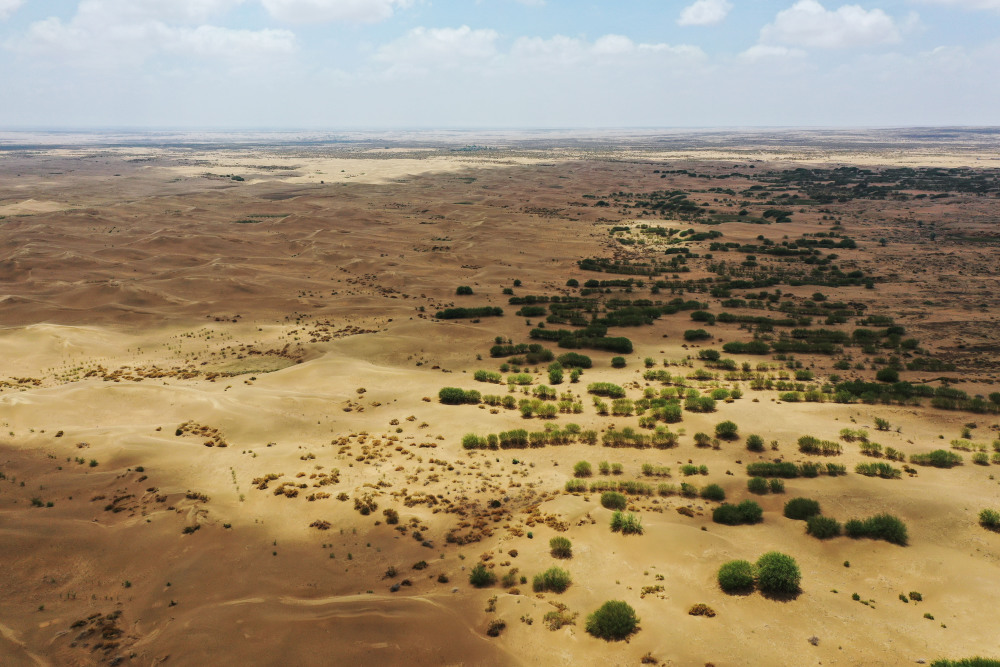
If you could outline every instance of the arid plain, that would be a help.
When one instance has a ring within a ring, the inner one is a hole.
[[[1000,653],[994,616],[1000,602],[1000,533],[981,524],[982,509],[1000,510],[1000,342],[997,331],[1000,308],[1000,137],[989,131],[816,132],[761,134],[481,135],[352,136],[339,141],[100,143],[5,138],[0,165],[0,649],[3,665],[403,665],[895,665]],[[794,557],[802,573],[797,596],[729,595],[716,580],[721,565],[776,550]],[[907,544],[843,535],[820,540],[782,510],[796,496],[818,500],[824,515],[842,522],[887,513],[906,523]],[[625,600],[641,620],[627,640],[609,642],[587,634],[587,616],[608,600]],[[715,484],[730,504],[755,501],[764,513],[753,525],[720,524]],[[643,534],[614,532],[601,494],[621,491]],[[563,593],[535,589],[532,579],[556,565],[573,579]],[[933,449],[961,457],[951,468],[926,464]],[[469,575],[479,563],[497,581],[475,588]],[[571,540],[572,558],[552,557],[553,537]],[[777,477],[757,463],[793,463]],[[761,494],[747,486],[755,476],[769,480]],[[700,603],[715,615],[689,614]]]

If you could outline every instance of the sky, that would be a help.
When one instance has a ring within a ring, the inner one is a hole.
[[[0,129],[65,128],[318,129],[736,127],[839,127],[1000,125],[1000,0],[862,0],[856,5],[833,0],[0,0]]]

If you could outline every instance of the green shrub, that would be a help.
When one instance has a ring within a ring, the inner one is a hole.
[[[905,547],[908,542],[908,535],[905,523],[898,518],[888,514],[880,514],[864,519],[853,519],[846,522],[844,526],[844,530],[848,537],[855,539],[864,538],[882,540]]]
[[[635,534],[639,535],[643,534],[644,530],[641,524],[641,520],[636,514],[619,511],[615,511],[612,516],[611,521],[611,529],[615,532],[620,532],[624,535],[628,535]]]
[[[578,353],[570,352],[560,355],[557,359],[561,366],[566,367],[589,369],[592,367],[592,361],[590,357]]]
[[[684,332],[683,336],[685,341],[691,342],[693,341],[704,340],[712,338],[711,334],[703,329],[689,329]]]
[[[579,478],[586,477],[590,477],[592,474],[592,468],[589,462],[583,461],[578,461],[574,466],[574,476]]]
[[[1000,667],[1000,660],[978,657],[956,660],[940,659],[931,663],[930,667]]]
[[[589,393],[599,396],[605,396],[613,399],[616,398],[624,398],[626,394],[624,389],[620,386],[615,384],[603,382],[588,384],[588,393]]]
[[[979,522],[981,526],[989,530],[1000,532],[1000,512],[992,509],[983,509],[979,515]]]
[[[479,392],[474,390],[465,391],[459,388],[451,387],[444,387],[439,392],[439,401],[444,404],[454,405],[463,404],[479,404],[481,396]]]
[[[754,588],[755,583],[754,568],[750,562],[743,560],[734,560],[723,564],[718,571],[717,578],[720,588],[727,593],[742,593],[751,592]]]
[[[636,615],[635,610],[624,601],[614,600],[604,603],[600,608],[587,617],[586,631],[595,637],[607,640],[623,640],[636,631],[640,619]]]
[[[910,458],[911,463],[942,468],[950,468],[962,464],[962,457],[955,453],[947,450],[939,449],[928,453],[922,454],[913,454]]]
[[[602,494],[601,499],[601,505],[607,509],[616,510],[624,510],[627,506],[627,499],[623,494],[613,491],[609,491]]]
[[[760,462],[752,463],[747,465],[747,474],[751,476],[793,478],[800,476],[800,468],[793,463],[785,461],[786,462]]]
[[[572,582],[571,577],[569,572],[559,567],[552,567],[533,578],[533,590],[536,592],[550,591],[558,593],[562,593],[569,587]]]
[[[715,435],[719,438],[729,440],[735,439],[737,437],[738,427],[734,422],[726,420],[715,425]]]
[[[725,492],[722,487],[717,484],[709,484],[701,489],[700,495],[704,500],[721,501],[725,500],[726,496]]]
[[[759,504],[751,500],[745,500],[736,505],[725,503],[716,508],[713,512],[713,521],[725,525],[738,525],[759,523],[762,519],[762,509]]]
[[[812,515],[807,520],[807,534],[820,539],[827,539],[839,536],[841,533],[841,526],[839,522],[832,518],[819,515]]]
[[[566,480],[565,489],[568,493],[585,493],[587,489],[586,482],[580,479]]]
[[[785,487],[784,482],[780,479],[774,478],[769,480],[768,484],[772,493],[778,494],[779,493],[783,494],[785,491]]]
[[[552,538],[551,538],[549,543],[551,556],[558,558],[572,558],[572,544],[569,539],[561,536],[557,536]]]
[[[760,477],[754,477],[749,479],[747,483],[748,490],[752,493],[762,495],[768,493],[769,489],[768,481],[764,478]]]
[[[483,563],[479,563],[470,570],[469,583],[475,587],[482,588],[492,586],[496,581],[496,576],[491,570],[487,569]]]
[[[784,507],[784,516],[790,519],[797,520],[807,520],[809,517],[821,514],[821,510],[818,502],[811,499],[800,497],[789,500]]]
[[[624,357],[616,356],[611,359],[611,363],[612,367],[617,368],[624,368],[626,365],[626,361]]]
[[[749,451],[758,452],[764,451],[764,440],[760,435],[752,434],[747,437],[746,442],[746,447]]]
[[[456,295],[473,295],[473,289],[469,286],[459,286],[456,291]]]
[[[902,471],[884,462],[879,462],[875,463],[858,463],[855,469],[856,473],[866,476],[872,477],[876,476],[885,479],[897,479],[901,477]]]
[[[801,573],[795,560],[789,556],[773,550],[761,556],[756,563],[756,585],[765,595],[782,596],[797,594],[800,589]]]

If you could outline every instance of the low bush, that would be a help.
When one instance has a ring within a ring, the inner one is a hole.
[[[773,550],[761,556],[756,563],[756,584],[759,590],[766,595],[781,596],[793,595],[798,593],[800,589],[801,573],[795,560],[789,556]]]
[[[749,492],[761,495],[767,494],[769,490],[768,480],[762,477],[754,477],[748,480],[747,485]]]
[[[603,492],[601,499],[601,505],[607,509],[616,510],[624,510],[627,506],[627,499],[623,494],[613,491]]]
[[[931,466],[939,468],[950,468],[962,464],[962,457],[958,454],[947,450],[939,449],[928,453],[920,454],[914,454],[910,456],[910,462],[918,465]]]
[[[585,461],[579,461],[574,466],[574,476],[578,478],[589,477],[592,475],[592,468],[590,463]]]
[[[875,463],[859,463],[856,465],[855,472],[862,475],[872,477],[876,476],[885,479],[897,479],[901,477],[901,470],[883,462]]]
[[[846,522],[844,526],[844,530],[848,537],[855,539],[864,538],[882,540],[905,547],[908,542],[908,535],[905,523],[897,517],[887,514],[880,514],[864,519],[853,519]]]
[[[737,424],[728,420],[716,424],[715,429],[715,436],[721,439],[731,440],[736,438],[738,433],[738,428]]]
[[[439,401],[444,404],[454,405],[463,404],[479,404],[481,397],[480,392],[473,390],[466,391],[460,388],[450,387],[444,387],[439,392]]]
[[[700,492],[700,495],[702,499],[714,501],[721,501],[725,500],[726,496],[724,489],[717,484],[709,484],[702,488]]]
[[[588,385],[588,392],[595,395],[608,397],[613,399],[616,398],[624,398],[626,394],[624,389],[620,386],[612,383],[599,382]]]
[[[1000,667],[1000,660],[978,657],[968,658],[956,660],[940,659],[931,663],[930,667]]]
[[[569,587],[572,582],[571,576],[569,572],[559,567],[552,567],[533,578],[533,590],[536,592],[550,591],[558,593],[562,593]]]
[[[760,435],[752,434],[747,437],[746,442],[746,446],[747,450],[755,452],[764,452],[764,440]]]
[[[790,500],[785,504],[783,513],[785,517],[795,520],[807,520],[809,517],[821,514],[820,504],[816,501],[811,499],[801,497],[797,497]]]
[[[783,494],[785,491],[785,487],[784,483],[781,479],[773,478],[769,480],[768,484],[772,493],[778,494],[779,493]]]
[[[629,535],[634,534],[639,535],[643,534],[644,530],[641,523],[641,519],[636,515],[632,513],[627,513],[620,511],[615,511],[612,516],[611,521],[611,529],[615,532],[620,532],[624,535]]]
[[[734,560],[723,564],[718,571],[717,580],[720,587],[725,593],[743,593],[750,592],[754,589],[755,583],[754,568],[750,562],[743,560]]]
[[[586,631],[595,637],[607,640],[621,640],[626,638],[636,631],[640,620],[637,616],[634,609],[624,601],[614,600],[604,603],[600,608],[588,616],[586,623]]]
[[[992,509],[983,509],[979,515],[979,522],[981,526],[989,530],[1000,532],[1000,512]]]
[[[620,356],[616,356],[611,359],[611,363],[612,367],[617,368],[624,368],[626,365],[626,359]]]
[[[806,533],[818,539],[829,539],[840,535],[842,529],[840,523],[832,518],[819,515],[812,515],[807,520],[807,526]]]
[[[751,500],[745,500],[736,505],[725,503],[716,508],[713,512],[713,521],[725,525],[739,525],[759,523],[762,519],[762,509],[759,504]]]
[[[572,544],[569,539],[561,536],[557,536],[552,538],[551,538],[549,543],[551,556],[558,558],[572,558]]]
[[[469,579],[470,584],[478,588],[488,587],[494,585],[496,581],[496,575],[482,563],[477,563],[470,572]]]

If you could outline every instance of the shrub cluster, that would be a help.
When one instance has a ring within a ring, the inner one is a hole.
[[[471,308],[450,308],[436,312],[435,317],[439,319],[453,319],[474,318],[494,316],[503,316],[503,310],[498,307],[473,307]]]
[[[802,497],[798,497],[790,500],[785,504],[783,513],[785,517],[795,520],[806,520],[813,516],[821,514],[820,504],[814,500]]]
[[[799,450],[804,453],[809,454],[832,455],[837,455],[841,453],[842,449],[840,444],[832,441],[820,440],[812,436],[801,436],[798,441]]]
[[[819,539],[827,539],[840,536],[842,528],[839,522],[833,518],[820,515],[813,515],[808,518],[806,532],[810,535]]]
[[[768,596],[783,596],[796,595],[800,590],[801,574],[795,559],[780,552],[772,551],[762,555],[754,565],[744,560],[729,561],[721,566],[716,577],[721,589],[731,594],[752,592],[755,587]]]
[[[619,511],[615,511],[612,516],[610,524],[613,532],[620,532],[624,535],[629,535],[633,534],[640,535],[644,532],[640,519],[636,514]]]
[[[452,387],[444,387],[439,392],[439,401],[444,404],[454,405],[465,404],[478,404],[481,399],[481,393],[475,390],[464,390],[460,388]]]
[[[736,505],[724,503],[717,507],[713,512],[713,521],[717,523],[728,525],[755,524],[762,521],[762,514],[763,510],[759,504],[752,500],[745,500]]]
[[[862,475],[872,477],[876,476],[885,479],[897,479],[901,477],[901,470],[883,462],[877,462],[873,463],[858,463],[854,471]]]
[[[571,577],[569,572],[559,567],[552,567],[533,578],[533,591],[538,592],[553,591],[551,592],[562,593],[569,587],[572,582]]]
[[[601,498],[601,505],[607,509],[616,510],[624,510],[627,506],[627,499],[623,494],[613,491],[603,492]]]
[[[928,453],[920,454],[914,454],[910,456],[910,462],[919,465],[931,466],[939,468],[950,468],[962,464],[962,457],[955,453],[947,450],[939,449]]]
[[[864,519],[851,519],[845,523],[844,530],[847,536],[855,539],[864,538],[882,540],[905,547],[908,542],[908,535],[905,523],[897,517],[884,513]]]
[[[980,525],[989,530],[1000,532],[1000,512],[992,509],[983,509],[979,515],[979,521]]]
[[[814,478],[821,474],[826,474],[830,476],[837,476],[847,474],[844,465],[829,463],[824,464],[808,462],[799,465],[789,462],[755,462],[747,465],[747,474],[753,477],[776,477],[789,479],[799,477]]]
[[[572,558],[572,544],[569,539],[561,536],[557,536],[552,538],[551,538],[549,543],[551,555],[556,558]]]

